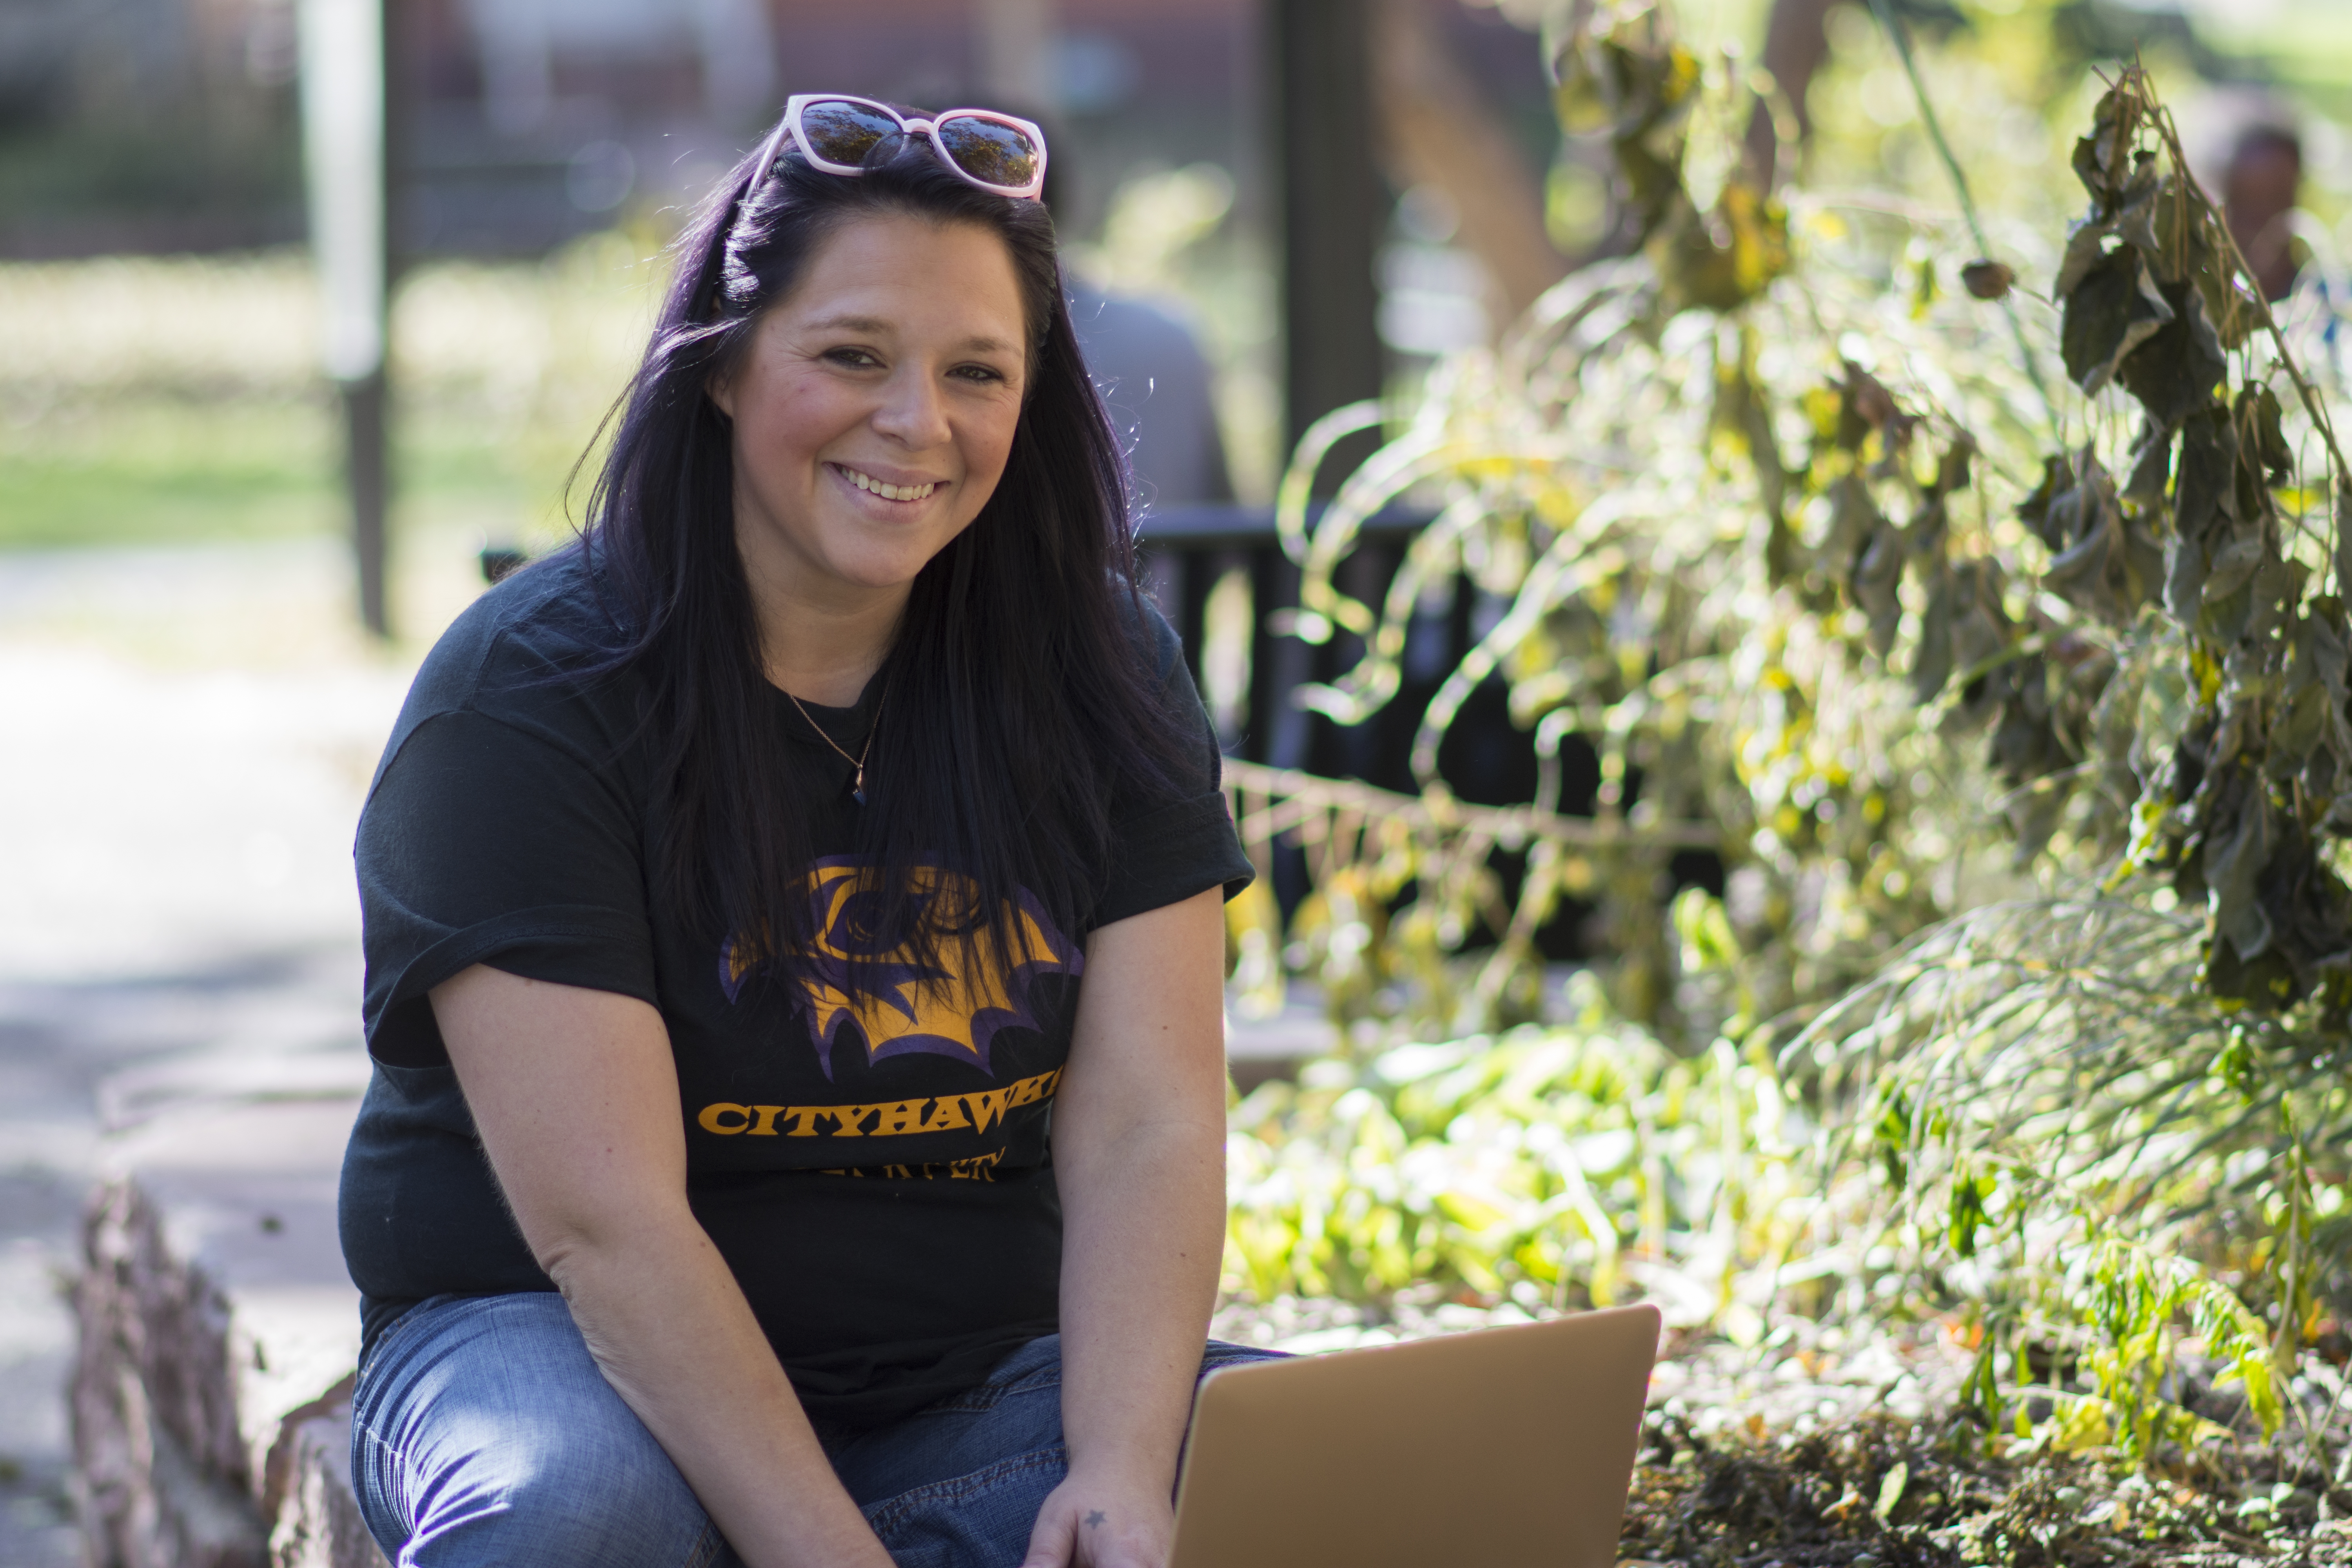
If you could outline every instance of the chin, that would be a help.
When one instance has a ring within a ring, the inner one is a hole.
[[[840,580],[862,588],[879,590],[898,588],[910,584],[938,552],[903,552],[892,550],[836,560],[832,570]]]

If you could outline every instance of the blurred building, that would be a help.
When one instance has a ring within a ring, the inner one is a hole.
[[[399,242],[409,254],[532,254],[629,211],[671,204],[733,157],[791,91],[821,87],[929,104],[991,98],[1046,107],[1072,131],[1055,154],[1076,165],[1081,231],[1129,168],[1213,161],[1234,174],[1244,224],[1260,216],[1262,0],[399,0],[392,6],[399,80]],[[297,0],[0,0],[0,254],[21,256],[236,248],[299,240],[302,232],[295,99]],[[1456,0],[1417,0],[1444,19],[1456,47],[1487,81],[1518,85],[1498,96],[1539,132],[1546,111],[1530,36]]]

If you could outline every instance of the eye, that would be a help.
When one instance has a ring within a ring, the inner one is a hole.
[[[983,363],[968,363],[956,367],[950,374],[960,378],[982,384],[1003,383],[1007,378],[1005,374],[994,366]]]
[[[878,365],[879,362],[871,353],[864,349],[851,346],[842,346],[827,350],[824,356],[828,362],[852,368],[867,368]]]

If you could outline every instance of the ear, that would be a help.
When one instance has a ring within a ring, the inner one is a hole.
[[[730,374],[715,374],[705,384],[705,394],[722,414],[731,420],[734,416],[734,394],[733,378]]]

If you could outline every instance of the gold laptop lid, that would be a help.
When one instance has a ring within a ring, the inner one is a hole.
[[[1637,1306],[1398,1344],[1230,1367],[1213,1373],[1200,1387],[1181,1479],[1171,1568],[1609,1568],[1613,1563],[1661,1321],[1655,1307]]]

